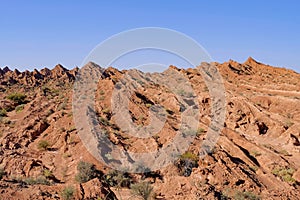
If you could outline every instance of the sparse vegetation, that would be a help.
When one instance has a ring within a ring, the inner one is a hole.
[[[196,155],[191,152],[187,152],[183,154],[180,156],[181,161],[182,160],[187,160],[185,159],[191,160],[195,162],[198,162],[198,158],[199,159],[197,155]]]
[[[47,117],[48,117],[52,114],[54,113],[53,109],[51,109],[47,111]]]
[[[64,102],[60,104],[57,109],[59,112],[61,110],[65,110],[67,105],[67,104],[68,103]]]
[[[83,183],[88,181],[96,177],[96,170],[94,165],[90,163],[82,161],[80,161],[77,166],[78,173],[77,174],[75,177],[76,181],[80,182],[78,183]]]
[[[7,99],[8,99],[13,101],[19,105],[21,104],[25,104],[27,102],[26,98],[28,97],[24,94],[20,93],[13,93],[9,95],[8,94]]]
[[[48,149],[50,145],[48,141],[44,140],[40,140],[42,141],[39,141],[38,145],[38,149],[41,150],[47,150]]]
[[[142,183],[137,183],[132,185],[131,188],[133,194],[138,196],[142,197],[143,200],[147,200],[151,199],[153,192],[153,188],[150,183],[146,182],[140,182]]]
[[[206,130],[202,128],[198,128],[197,132],[197,136],[202,135],[205,131]]]
[[[189,137],[193,137],[197,135],[197,131],[195,130],[186,130],[186,131],[182,133],[184,138]]]
[[[44,172],[43,173],[44,177],[48,178],[52,178],[53,176],[53,175],[52,171],[51,171],[47,169],[46,169],[42,171]]]
[[[291,156],[291,155],[288,151],[283,149],[284,150],[280,150],[279,153],[285,156]]]
[[[99,93],[100,95],[104,95],[105,93],[102,89]]]
[[[104,180],[109,186],[116,187],[114,186],[121,187],[129,187],[131,182],[129,175],[126,173],[121,172],[121,171],[114,170],[108,173],[108,174],[104,176]]]
[[[68,141],[68,144],[72,145],[76,144],[76,139],[74,135],[71,135]]]
[[[65,187],[61,192],[61,195],[62,199],[67,200],[73,199],[74,197],[75,190],[74,187],[70,186]]]
[[[100,96],[99,99],[101,101],[103,101],[105,98],[105,96]]]
[[[73,155],[69,153],[65,153],[64,155],[63,153],[63,158],[66,158],[64,159],[71,157]]]
[[[152,105],[153,104],[147,103],[146,106],[148,108],[150,108]]]
[[[180,174],[187,177],[188,175],[189,177],[192,171],[192,168],[198,167],[198,163],[199,157],[193,153],[191,152],[187,152],[180,156],[178,163],[177,161],[177,167],[179,168],[180,172]]]
[[[260,200],[260,197],[253,193],[248,191],[243,192],[237,191],[239,192],[236,192],[233,198],[236,200]]]
[[[185,96],[186,94],[186,92],[182,89],[181,89],[177,91],[177,94],[181,96]]]
[[[50,183],[45,177],[41,176],[40,176],[36,178],[31,177],[24,179],[24,182],[29,185],[39,185],[37,184],[44,185],[50,185]]]
[[[254,151],[251,152],[251,155],[255,157],[260,156],[262,154],[259,152],[254,150]]]
[[[15,111],[17,112],[21,112],[24,108],[24,104],[22,104],[17,106],[16,105]]]
[[[110,124],[109,120],[103,117],[99,117],[99,120],[101,124],[105,126],[109,126]]]
[[[295,179],[292,178],[294,171],[294,169],[290,168],[274,168],[276,169],[272,170],[272,172],[274,175],[279,177],[286,182],[291,183],[295,183]]]
[[[0,109],[0,117],[4,117],[7,116],[7,111],[4,109]]]
[[[101,111],[105,114],[110,114],[110,112],[111,112],[109,108],[106,108]]]
[[[249,166],[250,169],[255,172],[258,170],[258,167],[254,165],[253,166]]]
[[[291,121],[289,120],[285,122],[284,128],[287,129],[294,125],[295,124]]]
[[[68,133],[72,132],[76,130],[76,127],[74,126],[72,127],[70,127],[67,131]]]

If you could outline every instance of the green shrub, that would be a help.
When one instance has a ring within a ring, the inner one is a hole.
[[[180,174],[187,177],[188,175],[189,177],[192,172],[192,168],[198,167],[198,163],[199,157],[191,152],[187,152],[180,156],[178,163],[177,161],[177,167],[179,168],[180,172]]]
[[[24,104],[22,104],[17,106],[16,105],[15,111],[17,112],[21,112],[24,108]]]
[[[234,198],[236,200],[260,200],[260,197],[251,192],[245,191],[246,192],[241,192],[239,191],[235,193]]]
[[[201,128],[200,127],[197,131],[197,136],[202,135],[205,131],[205,129]]]
[[[103,117],[99,117],[99,120],[101,124],[105,126],[109,126],[110,124],[109,120]]]
[[[105,114],[110,114],[110,112],[111,112],[109,108],[106,108],[101,111]]]
[[[65,110],[67,105],[67,104],[68,103],[64,102],[59,105],[57,110],[60,111],[61,110]]]
[[[100,95],[104,95],[105,93],[102,89],[99,93]]]
[[[9,95],[8,94],[7,99],[9,99],[13,101],[18,104],[23,104],[27,102],[26,100],[27,96],[25,94],[19,93],[13,93]]]
[[[96,170],[94,165],[90,163],[82,161],[80,161],[77,166],[78,173],[77,174],[75,177],[76,181],[80,182],[78,183],[83,183],[88,181],[96,177]]]
[[[261,153],[257,151],[255,151],[255,150],[251,152],[251,155],[255,157],[260,156],[261,156]]]
[[[146,106],[148,108],[150,108],[152,105],[153,104],[147,103]]]
[[[74,196],[75,190],[72,186],[68,186],[66,187],[61,191],[61,195],[62,199],[67,200],[69,200],[73,198]]]
[[[133,194],[141,197],[145,200],[149,200],[151,197],[153,193],[153,187],[149,184],[151,183],[145,182],[140,182],[142,183],[137,183],[132,185],[131,188]]]
[[[272,172],[274,175],[279,177],[286,182],[293,183],[295,183],[295,179],[293,178],[292,178],[294,171],[294,169],[290,168],[274,168],[276,169],[272,170]]]
[[[286,129],[287,129],[294,125],[294,122],[293,122],[289,120],[287,121],[286,121],[284,126],[285,128]]]
[[[199,158],[199,157],[191,152],[187,152],[183,154],[180,156],[180,159],[185,160],[183,159],[188,159],[194,161],[194,162],[198,162]]]
[[[4,117],[7,116],[7,111],[5,109],[1,109],[0,112],[0,117]]]
[[[50,185],[50,182],[44,177],[41,176],[36,178],[30,177],[25,179],[24,182],[29,185],[40,185],[38,184],[43,185]]]
[[[109,186],[113,187],[117,186],[118,187],[129,187],[131,182],[129,175],[126,173],[120,172],[122,171],[112,170],[114,171],[110,171],[107,175],[104,176],[104,180]]]
[[[38,149],[41,150],[47,150],[50,145],[49,145],[48,141],[44,140],[40,140],[42,141],[39,141],[38,145]]]
[[[48,178],[52,178],[53,176],[53,175],[52,171],[51,171],[47,169],[46,169],[42,171],[44,172],[43,173],[44,177]]]

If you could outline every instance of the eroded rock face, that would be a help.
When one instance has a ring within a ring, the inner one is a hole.
[[[138,86],[131,96],[128,104],[129,114],[133,124],[139,127],[147,126],[151,123],[149,110],[154,104],[159,104],[165,109],[166,119],[165,124],[159,132],[148,138],[134,138],[120,128],[116,122],[116,117],[111,108],[111,99],[115,88],[120,80],[130,72],[134,81],[144,74],[135,70],[123,71],[108,67],[98,81],[95,97],[95,106],[98,122],[114,145],[129,152],[144,152],[158,150],[168,145],[176,135],[181,126],[181,113],[189,106],[195,105],[190,98],[196,95],[199,107],[199,128],[196,136],[185,155],[166,167],[154,172],[141,174],[122,174],[114,173],[118,181],[111,179],[112,174],[110,169],[91,155],[81,141],[73,121],[72,104],[73,86],[78,69],[68,70],[58,64],[53,70],[47,69],[21,72],[7,68],[0,69],[0,108],[7,111],[1,116],[0,131],[0,166],[1,170],[0,195],[3,199],[60,199],[64,190],[71,185],[74,190],[72,196],[76,199],[118,198],[122,199],[133,198],[128,185],[145,181],[150,182],[156,194],[156,199],[212,199],[233,198],[250,195],[267,199],[295,199],[299,198],[300,138],[300,75],[293,71],[264,65],[250,58],[243,64],[232,61],[223,64],[215,63],[222,75],[226,91],[226,122],[213,152],[198,161],[192,156],[201,153],[201,143],[206,140],[206,136],[211,120],[211,110],[212,100],[201,74],[195,69],[179,69],[173,66],[168,70],[174,70],[190,82],[195,94],[188,94],[182,101],[169,89],[150,80],[136,81]],[[78,171],[77,166],[80,161],[94,163],[97,176],[85,183],[79,183],[74,179]],[[6,97],[14,93],[26,94],[26,102],[20,106]],[[117,155],[106,155],[109,162],[118,162]],[[125,179],[119,187],[116,182]],[[87,67],[97,66],[90,62]]]

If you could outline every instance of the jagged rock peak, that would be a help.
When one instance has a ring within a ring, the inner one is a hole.
[[[22,73],[17,69],[15,69],[14,72],[15,75],[18,75]]]
[[[92,66],[101,67],[101,66],[91,61],[89,62],[85,65],[83,66]]]
[[[260,63],[250,56],[251,57],[247,57],[249,58],[243,63],[246,64],[250,64],[248,65],[255,64],[262,64]]]
[[[51,70],[47,68],[43,68],[45,69],[40,70],[41,74],[45,75],[46,76],[50,75],[51,74]]]
[[[40,72],[36,69],[34,69],[33,72],[33,74],[40,74]]]
[[[69,71],[60,64],[58,64],[54,67],[55,68],[50,71],[55,72],[59,72],[59,73],[67,71]]]
[[[7,66],[3,68],[3,72],[5,73],[11,71],[8,66]]]

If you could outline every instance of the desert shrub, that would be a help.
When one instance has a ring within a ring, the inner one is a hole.
[[[187,130],[182,133],[184,138],[189,137],[193,137],[197,135],[197,131],[195,130]]]
[[[46,96],[47,94],[51,92],[51,89],[50,88],[46,86],[42,86],[41,89],[44,95]]]
[[[48,141],[44,140],[40,140],[42,141],[39,141],[38,145],[38,149],[41,150],[47,150],[50,145],[49,145]]]
[[[192,172],[192,168],[198,167],[198,161],[199,159],[197,155],[192,153],[193,152],[186,152],[180,156],[179,161],[177,163],[177,167],[179,168],[181,175],[186,176],[190,176],[191,172]]]
[[[182,160],[191,160],[195,162],[198,162],[199,159],[197,155],[192,153],[193,152],[187,152],[183,154],[180,156],[181,161]]]
[[[24,108],[24,104],[22,104],[17,106],[16,105],[15,111],[17,112],[21,112]]]
[[[295,124],[291,121],[289,120],[285,122],[284,127],[286,129],[287,129],[294,125]]]
[[[82,161],[80,161],[77,166],[78,173],[77,174],[75,177],[76,181],[80,182],[78,183],[83,183],[88,181],[96,177],[96,170],[94,165],[90,163]]]
[[[106,108],[101,111],[105,114],[110,114],[110,112],[111,112],[109,108]]]
[[[50,182],[44,177],[41,176],[36,178],[30,177],[25,179],[24,182],[29,185],[40,185],[38,184],[43,185],[50,185]]]
[[[260,156],[261,156],[261,153],[257,151],[255,151],[255,150],[251,152],[251,155],[255,157]]]
[[[133,194],[141,197],[145,200],[149,200],[151,197],[153,193],[153,187],[149,184],[151,183],[145,182],[140,182],[142,183],[137,183],[132,185],[131,188],[131,190]]]
[[[200,127],[197,131],[197,136],[202,135],[205,131],[205,129],[201,128]]]
[[[8,94],[7,99],[9,99],[13,101],[18,104],[23,104],[27,102],[26,99],[27,96],[25,94],[19,93],[13,93],[9,95]]]
[[[76,129],[76,127],[75,126],[71,127],[66,131],[70,133],[71,132],[75,131]]]
[[[131,179],[127,173],[124,173],[120,171],[114,170],[112,171],[111,171],[106,175],[104,177],[104,182],[108,184],[108,185],[112,187],[116,186],[121,187],[129,187],[131,182]]]
[[[7,111],[4,109],[0,109],[0,117],[4,117],[7,116]]]
[[[286,156],[290,156],[291,155],[288,151],[283,149],[284,150],[281,150],[277,153],[279,153]]]
[[[5,174],[5,172],[4,168],[0,167],[0,181],[2,179]]]
[[[146,106],[148,108],[150,108],[152,105],[153,104],[147,103]]]
[[[61,110],[65,110],[67,105],[67,104],[68,103],[64,102],[60,104],[57,109],[59,112]]]
[[[104,95],[105,93],[102,89],[99,93],[100,95]]]
[[[46,169],[42,171],[44,172],[43,173],[44,177],[48,178],[52,178],[53,176],[53,175],[52,171],[51,171],[47,169]]]
[[[68,186],[66,187],[61,191],[61,195],[62,199],[67,200],[69,200],[73,198],[74,196],[75,190],[72,186]]]
[[[105,126],[109,126],[110,124],[109,120],[108,119],[103,117],[99,117],[99,120],[101,124]]]
[[[272,173],[277,176],[279,177],[286,182],[293,183],[295,183],[295,179],[293,178],[292,178],[294,171],[294,169],[290,168],[274,168],[276,169],[272,170]]]
[[[234,198],[236,200],[260,200],[260,197],[251,192],[248,191],[242,192],[239,191],[235,193]]]

